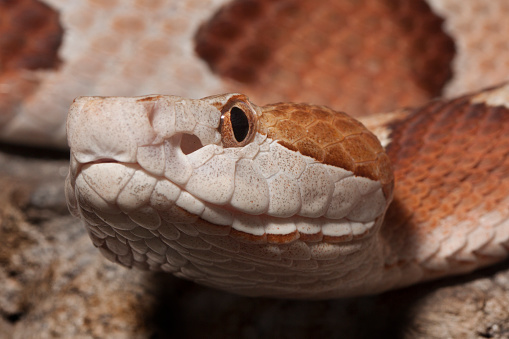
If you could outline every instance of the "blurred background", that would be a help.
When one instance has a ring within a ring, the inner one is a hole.
[[[196,98],[226,92],[244,92],[257,104],[290,101],[323,104],[359,117],[409,106],[415,106],[439,96],[453,97],[509,80],[509,2],[505,0],[153,0],[0,0],[0,338],[164,338],[168,337],[305,338],[313,336],[353,338],[388,336],[392,338],[422,338],[465,337],[502,338],[509,333],[509,276],[507,264],[479,272],[471,276],[446,280],[372,297],[327,301],[289,301],[247,298],[209,289],[165,275],[133,271],[106,262],[92,245],[79,221],[68,214],[62,185],[69,165],[64,123],[68,108],[75,96],[131,96],[149,94],[170,94]]]
[[[130,96],[148,94],[172,94],[195,98],[231,91],[246,93],[257,105],[283,101],[306,102],[327,105],[355,116],[389,111],[401,107],[418,105],[438,96],[454,96],[506,81],[509,68],[509,22],[503,18],[509,10],[508,1],[457,0],[328,0],[317,3],[310,0],[211,0],[207,1],[189,0],[120,1],[116,0],[1,0],[0,8],[0,138],[6,141],[66,148],[64,121],[69,104],[76,96]]]

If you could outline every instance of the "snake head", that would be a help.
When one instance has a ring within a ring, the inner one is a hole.
[[[325,107],[301,104],[280,104],[258,107],[242,94],[226,94],[194,100],[173,96],[149,96],[134,98],[118,98],[82,97],[75,100],[70,110],[67,124],[72,166],[66,183],[69,209],[83,220],[95,245],[111,260],[130,267],[168,271],[209,285],[231,289],[230,283],[225,283],[223,270],[256,270],[248,280],[239,279],[235,284],[244,293],[264,294],[273,287],[265,280],[279,271],[301,276],[306,265],[315,270],[323,264],[323,275],[343,265],[346,257],[363,255],[380,225],[387,207],[391,200],[393,179],[388,158],[376,138],[361,124],[343,113],[335,112]],[[231,268],[218,267],[225,262],[231,262]],[[257,287],[252,292],[246,285]],[[330,261],[339,257],[336,265]]]

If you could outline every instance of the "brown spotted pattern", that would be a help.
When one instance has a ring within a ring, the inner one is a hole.
[[[334,111],[324,106],[318,106],[306,104],[281,103],[262,107],[263,114],[259,117],[260,131],[289,149],[297,151],[304,155],[309,156],[323,163],[348,170],[359,176],[382,182],[387,197],[393,184],[393,179],[390,161],[379,141],[364,125],[344,113]]]
[[[24,71],[55,69],[59,64],[58,50],[62,42],[63,30],[59,22],[59,17],[58,13],[46,5],[36,0],[2,0],[0,4],[0,83],[2,87],[0,91],[0,124],[4,123],[14,115],[16,107],[23,101],[27,99],[36,88],[39,81],[35,76],[28,76]]]
[[[487,237],[486,242],[495,236],[497,222],[509,219],[509,123],[509,108],[502,106],[489,106],[483,103],[472,104],[470,95],[451,101],[435,101],[420,109],[416,110],[403,122],[396,125],[392,134],[392,141],[387,151],[394,167],[395,179],[394,200],[387,213],[383,233],[402,261],[415,256],[422,260],[432,255],[440,246],[445,247],[440,242],[451,241],[452,252],[458,251],[470,244],[462,243],[468,234],[477,229],[487,228],[482,235]]]
[[[395,109],[403,106],[420,104],[440,94],[442,88],[451,75],[450,66],[455,50],[453,40],[442,31],[443,20],[434,14],[424,0],[396,0],[326,1],[298,0],[273,1],[261,0],[237,0],[227,4],[202,26],[196,36],[196,51],[219,76],[236,80],[230,90],[244,92],[257,103],[268,103],[278,101],[301,101],[322,104],[357,115]]]

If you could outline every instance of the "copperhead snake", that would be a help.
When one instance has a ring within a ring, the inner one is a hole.
[[[82,219],[95,245],[109,259],[129,267],[167,271],[198,282],[242,294],[306,298],[344,297],[379,292],[446,275],[462,273],[504,259],[509,236],[508,207],[508,86],[502,86],[465,96],[435,101],[414,110],[407,109],[363,119],[372,132],[346,115],[322,106],[303,104],[278,104],[257,106],[241,94],[226,94],[195,100],[174,96],[112,97],[80,97],[72,104],[66,129],[71,153],[71,171],[65,187],[71,211]],[[35,143],[62,147],[65,137],[63,114],[70,98],[80,95],[140,95],[144,93],[172,92],[193,98],[234,88],[247,89],[246,85],[215,78],[203,62],[197,62],[191,38],[209,12],[218,8],[220,1],[193,8],[191,2],[176,7],[161,1],[147,7],[136,1],[119,7],[112,1],[67,2],[58,0],[35,1],[58,11],[60,26],[49,20],[49,44],[57,45],[52,28],[64,32],[56,63],[30,64],[30,58],[5,63],[1,91],[6,96],[1,138],[12,142]],[[455,60],[456,82],[449,85],[448,96],[479,88],[480,81],[461,81],[461,69],[473,65],[459,57]],[[452,2],[428,1],[434,10],[449,18],[449,34],[456,35],[461,23],[450,17]],[[466,56],[469,44],[455,35],[459,56]],[[144,45],[144,57],[131,59],[133,46]],[[482,80],[491,84],[504,79],[500,72]],[[265,76],[258,87],[250,90],[257,97],[270,77]],[[159,37],[170,31],[174,41],[165,45]],[[228,73],[229,68],[220,62],[209,67]],[[205,45],[199,52],[218,57]],[[187,10],[195,14],[177,20]]]
[[[305,298],[343,297],[378,292],[445,275],[467,272],[507,257],[509,235],[509,145],[506,137],[509,133],[509,89],[507,85],[477,94],[448,101],[435,101],[420,109],[401,112],[377,128],[385,129],[384,149],[376,137],[360,123],[346,115],[323,106],[284,103],[258,107],[241,94],[227,94],[193,100],[172,96],[118,97],[79,97],[71,107],[67,124],[72,168],[66,183],[68,203],[73,214],[81,218],[93,242],[108,259],[129,267],[165,271],[211,286],[242,294]]]

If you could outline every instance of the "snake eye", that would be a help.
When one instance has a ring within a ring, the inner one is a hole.
[[[249,124],[248,119],[245,113],[241,109],[237,107],[233,107],[230,112],[230,121],[234,136],[237,142],[242,142],[246,137],[249,131]]]
[[[223,147],[242,147],[249,143],[254,135],[256,115],[253,109],[246,103],[242,101],[238,101],[231,104],[227,104],[223,109],[221,118],[220,131],[222,138]]]

